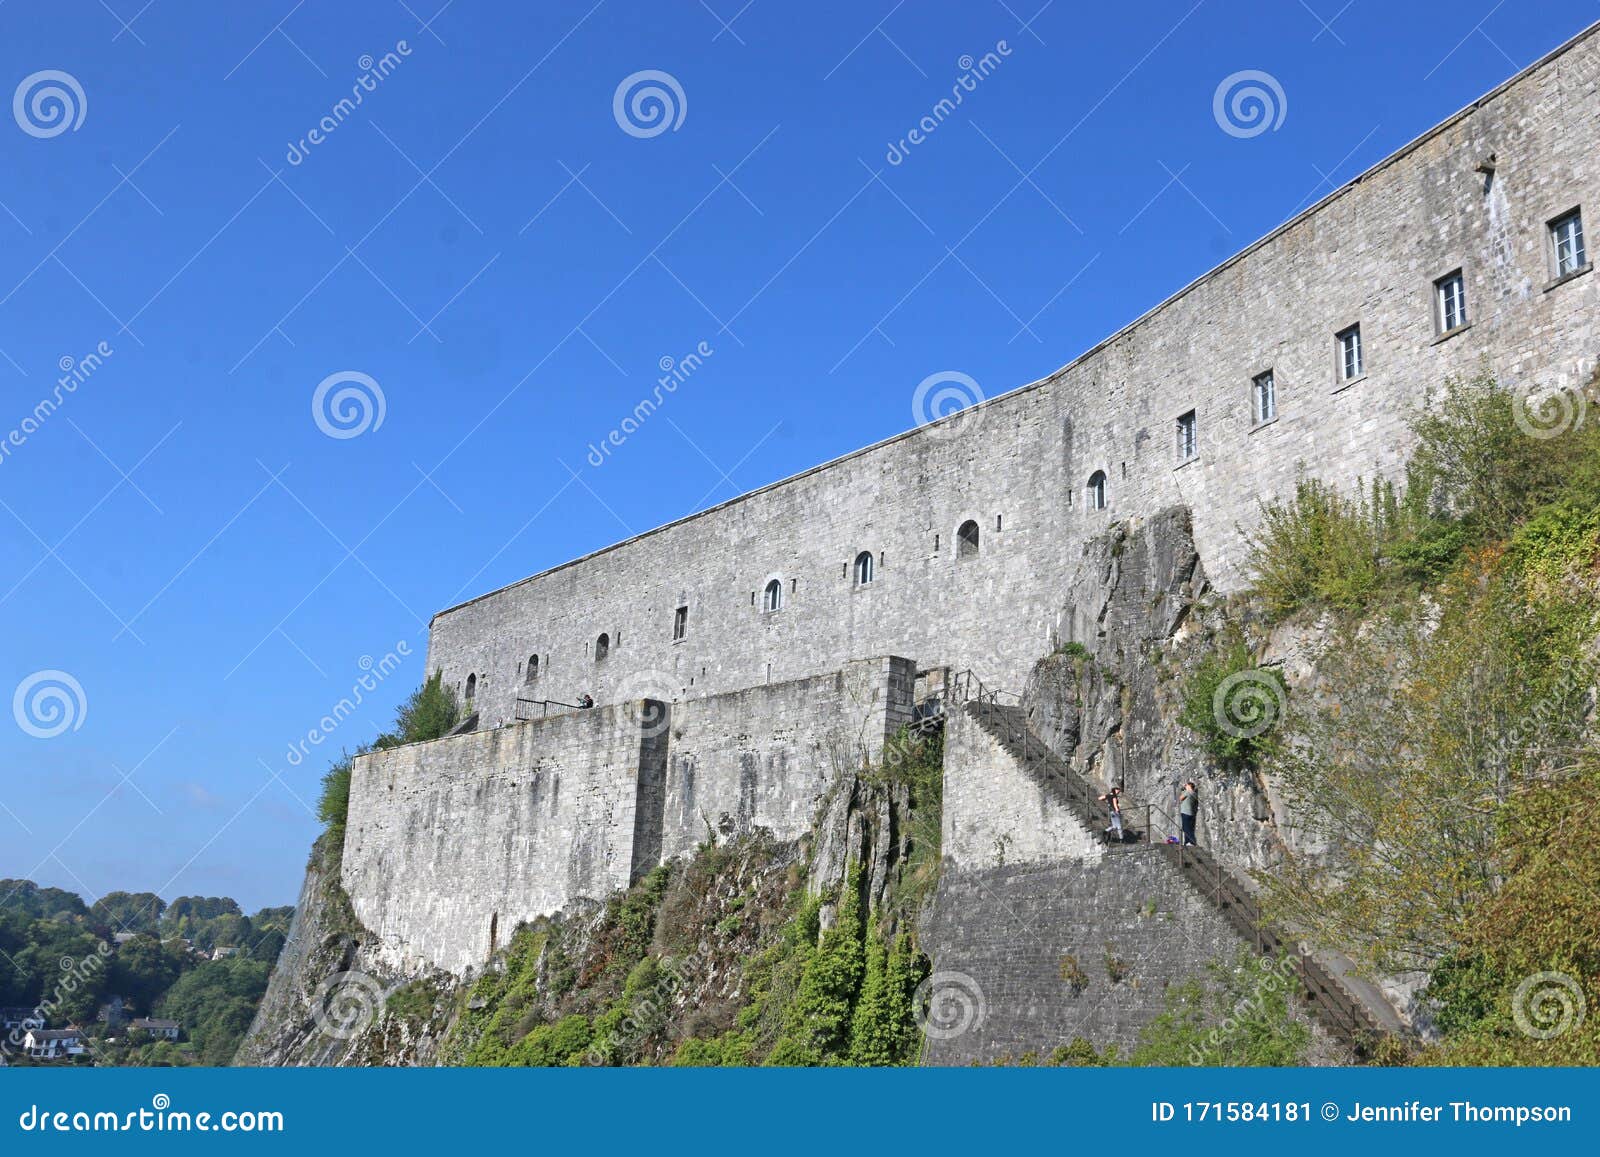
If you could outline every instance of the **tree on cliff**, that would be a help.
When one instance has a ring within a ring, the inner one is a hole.
[[[454,690],[442,685],[442,672],[435,672],[399,706],[392,730],[381,733],[371,744],[357,748],[356,755],[439,738],[447,734],[459,722],[459,709]],[[318,806],[318,818],[325,824],[332,843],[341,847],[348,810],[348,803],[353,755],[344,751],[324,775]]]

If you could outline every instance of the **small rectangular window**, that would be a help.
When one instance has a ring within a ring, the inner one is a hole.
[[[1555,276],[1560,277],[1578,271],[1588,264],[1581,213],[1576,209],[1549,223],[1549,227],[1552,244]]]
[[[1338,359],[1338,380],[1349,381],[1360,377],[1364,372],[1364,358],[1361,331],[1359,324],[1340,332],[1336,336]]]
[[[1177,447],[1178,459],[1180,463],[1192,460],[1197,454],[1197,421],[1196,412],[1192,410],[1177,418]]]
[[[688,608],[684,606],[676,609],[674,617],[672,637],[674,641],[685,639],[688,615]]]
[[[1464,281],[1461,271],[1457,271],[1435,282],[1436,324],[1440,333],[1447,333],[1462,327],[1467,321]]]
[[[1276,419],[1276,400],[1274,371],[1270,369],[1252,378],[1252,403],[1254,424],[1259,425]]]

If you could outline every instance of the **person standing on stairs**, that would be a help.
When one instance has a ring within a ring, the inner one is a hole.
[[[1113,786],[1097,800],[1107,803],[1110,825],[1103,831],[1108,835],[1114,835],[1116,842],[1123,842],[1124,838],[1122,824],[1122,815],[1120,803],[1121,788]]]
[[[1198,801],[1198,790],[1195,781],[1186,781],[1179,799],[1179,811],[1182,830],[1181,844],[1196,846],[1195,825]]]

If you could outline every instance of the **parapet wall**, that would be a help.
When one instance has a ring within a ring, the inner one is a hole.
[[[818,802],[839,773],[879,757],[885,741],[910,720],[915,664],[899,657],[855,662],[832,674],[674,704],[665,796],[662,855],[665,860],[691,851],[712,833],[719,837],[744,834],[765,827],[780,839],[796,838],[810,829]]]
[[[522,923],[559,910],[576,898],[602,899],[654,867],[707,841],[766,827],[779,839],[795,839],[809,830],[816,806],[840,771],[880,757],[885,742],[910,716],[915,664],[903,658],[880,658],[852,663],[837,672],[676,704],[637,700],[363,755],[354,762],[341,878],[359,920],[380,937],[396,968],[428,964],[461,973],[482,964]]]
[[[342,876],[357,917],[395,951],[397,967],[421,961],[458,972],[484,961],[521,921],[559,909],[575,896],[603,896],[630,883],[636,802],[644,748],[637,705],[629,704],[554,716],[530,723],[415,744],[356,758],[353,767]]]

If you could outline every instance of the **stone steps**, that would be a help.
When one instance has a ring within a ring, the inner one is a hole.
[[[1151,833],[1133,828],[1132,819],[1145,813],[1144,804],[1124,796],[1124,828],[1128,843],[1110,848],[1113,854],[1162,855],[1200,898],[1223,915],[1239,936],[1264,955],[1275,957],[1284,952],[1295,960],[1308,1010],[1321,1025],[1360,1056],[1368,1056],[1383,1037],[1404,1035],[1404,1028],[1392,1009],[1364,982],[1362,996],[1341,978],[1337,958],[1321,959],[1263,918],[1251,885],[1204,849],[1150,841]],[[1029,727],[1023,708],[977,699],[963,705],[969,716],[1092,832],[1101,833],[1107,825],[1107,813],[1090,784],[1047,746]]]

